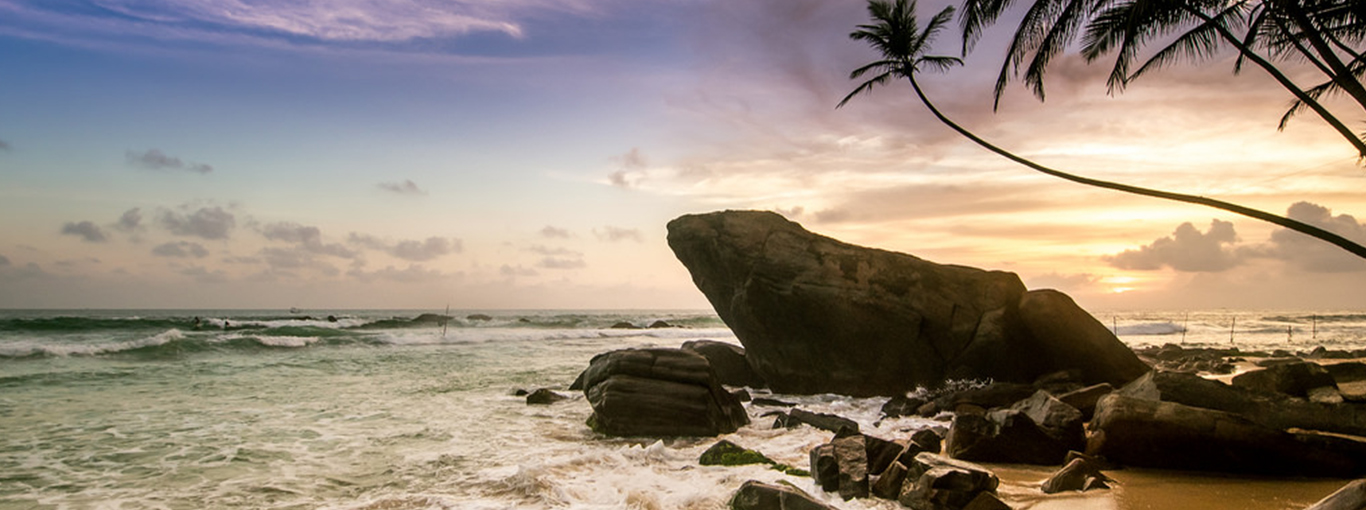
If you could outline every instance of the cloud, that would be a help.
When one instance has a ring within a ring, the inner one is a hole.
[[[117,222],[113,225],[116,229],[127,232],[133,232],[141,229],[142,215],[139,208],[135,207],[126,211],[122,214]]]
[[[203,207],[189,214],[171,210],[162,210],[158,219],[161,225],[174,235],[201,238],[211,240],[227,239],[231,231],[236,225],[235,215],[217,206],[212,207]]]
[[[126,160],[129,165],[151,170],[180,170],[203,174],[209,173],[214,170],[212,166],[206,164],[192,163],[187,163],[176,157],[169,156],[157,149],[151,149],[141,153],[130,150],[125,153]]]
[[[403,283],[425,283],[448,279],[452,276],[435,269],[429,269],[420,265],[412,264],[404,269],[398,269],[393,266],[387,266],[383,269],[369,272],[358,269],[348,270],[347,275],[362,281],[382,280]]]
[[[1177,227],[1172,236],[1160,238],[1136,250],[1129,250],[1101,258],[1115,268],[1133,270],[1155,270],[1167,267],[1183,272],[1221,272],[1237,266],[1242,262],[1242,257],[1234,249],[1226,249],[1225,245],[1231,245],[1238,240],[1232,222],[1213,220],[1207,233],[1202,233],[1188,221]]]
[[[548,269],[557,269],[562,270],[583,268],[587,266],[586,262],[581,259],[575,258],[545,257],[538,262],[537,266]]]
[[[446,255],[463,251],[463,242],[459,239],[454,238],[430,237],[425,240],[404,240],[391,244],[371,235],[352,232],[348,238],[348,243],[383,252],[397,258],[417,262],[427,261]]]
[[[12,265],[10,260],[6,257],[4,255],[0,255],[0,266],[8,266]]]
[[[155,247],[150,251],[154,255],[163,257],[180,258],[203,258],[209,255],[208,250],[200,244],[186,241],[164,243]]]
[[[0,151],[8,151],[12,150],[12,145],[8,142],[4,140],[0,139]]]
[[[566,239],[571,237],[571,233],[566,229],[547,225],[540,230],[540,236],[547,238],[564,238]]]
[[[519,265],[515,267],[505,264],[501,266],[499,271],[501,275],[509,277],[527,277],[538,276],[539,272],[531,268],[525,268]]]
[[[431,237],[423,241],[407,240],[396,243],[387,251],[392,255],[398,258],[411,261],[425,261],[437,258],[452,253],[462,251],[463,247],[460,240],[437,237]]]
[[[645,171],[648,167],[648,162],[639,148],[635,147],[626,153],[612,158],[620,169],[608,175],[609,183],[617,187],[628,189],[637,188],[647,175]]]
[[[612,226],[606,226],[601,229],[593,229],[594,234],[601,240],[609,242],[617,242],[626,240],[630,240],[638,242],[643,242],[644,238],[642,233],[636,229],[629,229]]]
[[[325,255],[348,259],[352,259],[358,256],[357,252],[337,243],[326,244],[322,242],[322,235],[319,228],[311,226],[306,226],[290,222],[278,222],[265,225],[260,229],[263,236],[270,240],[295,244],[310,253]]]
[[[377,187],[383,190],[403,195],[424,195],[428,194],[411,180],[405,180],[402,182],[384,182],[377,184]]]
[[[525,250],[529,252],[549,256],[568,256],[581,257],[584,255],[580,252],[560,247],[550,247],[542,245],[533,245]]]
[[[197,283],[223,283],[228,281],[227,273],[221,270],[209,270],[201,266],[192,266],[180,270],[179,274],[193,278]]]
[[[1261,255],[1285,261],[1305,271],[1328,273],[1366,270],[1366,261],[1324,241],[1286,229],[1278,229],[1271,234],[1269,244],[1259,251]],[[1329,208],[1307,202],[1298,202],[1288,208],[1287,217],[1330,231],[1361,244],[1366,244],[1366,226],[1350,215],[1344,214],[1334,216]]]
[[[82,221],[80,222],[69,222],[64,225],[61,230],[61,234],[81,237],[84,241],[97,243],[106,242],[107,238],[103,231],[93,223],[89,221]]]
[[[316,253],[309,251],[301,246],[285,247],[265,247],[259,251],[258,255],[272,270],[283,271],[285,276],[292,275],[291,270],[310,269],[328,276],[336,276],[341,272],[334,266],[318,258]]]

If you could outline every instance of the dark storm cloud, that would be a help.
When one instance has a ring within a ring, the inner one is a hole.
[[[1110,265],[1119,269],[1138,270],[1156,270],[1167,267],[1183,272],[1221,272],[1237,266],[1242,262],[1242,256],[1233,248],[1237,235],[1231,222],[1213,220],[1208,231],[1203,233],[1188,222],[1177,227],[1171,236],[1160,238],[1147,245],[1102,258]]]
[[[212,207],[202,207],[192,212],[187,213],[183,207],[181,211],[167,210],[162,210],[159,215],[158,220],[161,226],[176,236],[195,237],[211,240],[219,240],[228,238],[232,229],[236,226],[236,219],[235,215],[218,206]]]
[[[158,149],[151,149],[144,152],[126,151],[125,156],[127,163],[132,166],[150,170],[159,170],[186,171],[202,174],[207,174],[214,170],[211,165],[196,163],[188,163],[177,157],[169,156]]]
[[[63,225],[60,234],[77,236],[88,242],[93,242],[97,243],[106,242],[107,238],[103,231],[93,223],[89,221],[83,221],[79,222],[69,222]]]
[[[150,251],[154,255],[163,257],[180,258],[203,258],[209,255],[208,250],[200,244],[186,241],[164,243],[155,247]]]

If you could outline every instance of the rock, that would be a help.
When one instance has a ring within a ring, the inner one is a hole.
[[[868,459],[866,453],[865,439],[861,434],[843,437],[838,437],[831,441],[838,468],[838,492],[844,500],[868,497],[870,492],[869,481]]]
[[[854,396],[895,395],[952,378],[990,378],[1001,381],[1031,382],[1040,375],[1064,369],[1081,369],[1087,384],[1101,382],[1123,383],[1148,369],[1131,351],[1091,319],[1062,294],[1047,293],[1022,301],[1026,291],[1017,274],[933,263],[910,255],[855,246],[812,233],[772,212],[729,211],[679,217],[668,224],[668,243],[717,312],[744,345],[749,363],[776,393],[836,393]]]
[[[493,320],[493,317],[489,315],[476,313],[477,314],[471,314],[466,316],[466,320],[471,321],[476,321],[485,322]]]
[[[1060,470],[1042,483],[1041,488],[1045,494],[1052,494],[1065,491],[1083,491],[1090,487],[1097,487],[1097,479],[1102,485],[1108,478],[1100,470],[1098,466],[1093,465],[1086,458],[1074,458]]]
[[[810,472],[817,485],[827,492],[836,492],[839,487],[839,464],[835,456],[835,450],[833,444],[825,443],[811,450],[809,454],[810,462]]]
[[[868,474],[874,476],[882,474],[902,453],[906,449],[907,445],[871,436],[864,435]]]
[[[779,407],[794,407],[798,404],[762,397],[753,399],[752,404],[756,406]]]
[[[846,430],[856,433],[860,430],[858,423],[848,419],[834,415],[822,413],[815,413],[799,409],[792,409],[789,413],[781,414],[776,425],[782,428],[791,428],[803,423],[819,429],[837,433]]]
[[[1359,510],[1366,509],[1366,479],[1361,479],[1349,483],[1338,490],[1304,510]]]
[[[1029,398],[1014,405],[1012,409],[1022,412],[1045,433],[1069,450],[1078,450],[1084,447],[1083,415],[1080,411],[1045,392],[1040,390]]]
[[[589,421],[594,430],[609,435],[663,437],[686,436],[712,436],[733,432],[748,422],[748,417],[742,405],[719,384],[706,359],[698,354],[677,349],[625,349],[598,355],[591,362],[584,379],[584,393],[594,411]]]
[[[1271,429],[1282,430],[1297,428],[1360,436],[1366,436],[1366,406],[1348,403],[1335,405],[1319,404],[1277,393],[1258,393],[1194,375],[1170,372],[1154,371],[1134,381],[1116,392],[1130,397],[1170,402],[1236,414]]]
[[[1299,362],[1276,365],[1258,370],[1247,372],[1234,377],[1231,382],[1233,386],[1268,393],[1280,393],[1303,398],[1307,397],[1310,390],[1323,387],[1335,387],[1334,377],[1320,365],[1308,362]]]
[[[610,329],[643,329],[629,322],[621,321],[610,326]]]
[[[766,387],[764,380],[751,368],[746,360],[744,348],[733,344],[710,340],[695,340],[683,343],[681,348],[688,351],[695,352],[707,358],[722,384],[733,386],[741,386],[753,388],[762,388]]]
[[[580,373],[567,389],[571,391],[582,391],[583,389],[584,380],[588,371],[586,370],[580,372]]]
[[[529,405],[547,405],[569,399],[569,397],[556,393],[550,389],[542,388],[532,392],[526,396],[526,403]]]
[[[954,417],[944,445],[945,453],[952,458],[980,462],[1037,464],[1042,465],[1060,465],[1068,450],[1068,446],[1060,442],[1045,431],[1022,411],[1014,409],[999,409],[984,415],[958,415]]]
[[[1333,377],[1340,394],[1345,400],[1356,402],[1366,402],[1366,364],[1359,362],[1348,362],[1328,365],[1324,367]]]
[[[774,462],[759,452],[741,447],[727,440],[721,440],[703,452],[699,458],[699,465],[715,465],[730,466],[756,464],[773,464]]]
[[[767,484],[751,480],[744,483],[733,496],[729,503],[729,508],[733,510],[835,510],[830,507],[819,502],[810,496],[793,487]]]
[[[987,409],[1010,406],[1033,395],[1037,390],[1029,384],[996,382],[985,386],[976,387],[944,394],[935,398],[935,412],[942,410],[954,411],[961,405],[968,404]]]
[[[913,464],[908,466],[906,481],[898,498],[899,503],[916,510],[956,510],[965,508],[982,493],[994,493],[1000,480],[989,471],[978,465],[927,453],[921,453],[915,457]]]
[[[1317,476],[1349,476],[1359,473],[1363,466],[1351,453],[1320,447],[1281,430],[1266,427],[1241,416],[1221,411],[1193,407],[1181,404],[1136,398],[1117,392],[1102,398],[1090,426],[1092,432],[1088,438],[1086,454],[1102,456],[1111,461],[1139,467],[1266,474]]]
[[[751,395],[745,388],[741,388],[730,392],[738,401],[743,402],[749,402],[753,399]]]
[[[660,329],[673,328],[677,327],[665,321],[661,320],[656,320],[651,323],[646,327],[649,329]]]
[[[904,464],[898,461],[894,461],[879,475],[875,478],[870,487],[870,491],[873,496],[884,499],[896,500],[900,494],[901,488],[904,483],[908,470]]]
[[[530,392],[524,389],[518,388],[511,391],[510,395],[520,397],[524,397],[530,394]]]
[[[989,492],[981,492],[967,505],[962,510],[1011,510],[1010,506],[999,499],[996,494]]]
[[[926,400],[919,398],[911,398],[905,395],[897,395],[890,398],[881,408],[881,412],[884,417],[890,418],[915,415],[920,407],[926,404]]]
[[[1079,389],[1056,397],[1061,401],[1075,408],[1082,413],[1084,420],[1089,420],[1093,415],[1095,406],[1100,398],[1114,391],[1113,386],[1108,383],[1103,383]]]
[[[1069,296],[1054,290],[1036,290],[1025,293],[1018,305],[1020,320],[1033,336],[1040,351],[1030,355],[1048,359],[1058,368],[1076,369],[1080,371],[1080,381],[1086,384],[1105,382],[1118,386],[1141,376],[1150,370],[1126,345],[1120,342],[1108,328],[1082,309]]]
[[[1326,404],[1341,404],[1346,401],[1336,386],[1323,386],[1312,388],[1306,391],[1306,399],[1313,403]]]
[[[919,446],[922,451],[938,454],[941,451],[943,436],[932,429],[922,429],[912,434],[912,444]]]
[[[1305,362],[1301,359],[1296,357],[1274,357],[1272,358],[1266,358],[1256,361],[1254,364],[1259,367],[1270,367],[1287,364],[1295,364]]]

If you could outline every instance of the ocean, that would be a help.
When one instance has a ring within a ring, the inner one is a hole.
[[[595,354],[625,347],[674,347],[693,339],[737,340],[711,311],[452,311],[448,324],[414,319],[443,310],[289,311],[203,310],[0,310],[0,510],[19,509],[561,509],[721,509],[738,486],[748,479],[791,483],[842,509],[901,508],[896,503],[872,500],[842,501],[805,480],[758,466],[698,466],[697,457],[717,439],[624,439],[596,436],[584,423],[592,410],[580,394],[564,390]],[[1033,488],[1051,469],[1000,465],[1003,497],[1018,508],[1277,508],[1301,508],[1335,489],[1343,481],[1264,479],[1123,470],[1116,490],[1044,498]],[[1132,347],[1171,344],[1307,351],[1321,345],[1334,350],[1366,349],[1366,313],[1217,311],[1101,312],[1094,314]],[[751,393],[854,419],[869,433],[893,439],[946,422],[916,417],[879,420],[883,398],[857,399],[834,395],[774,395],[752,388]],[[774,430],[763,406],[748,405],[754,423],[725,437],[788,465],[806,467],[810,449],[829,440],[829,433],[804,427]],[[550,388],[572,398],[550,406],[528,405],[514,391]],[[614,329],[620,322],[643,328],[658,320],[672,328]]]

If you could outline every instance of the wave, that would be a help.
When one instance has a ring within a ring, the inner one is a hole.
[[[1170,322],[1150,322],[1148,323],[1132,324],[1117,327],[1117,334],[1128,336],[1159,335],[1169,335],[1182,333],[1187,329],[1183,326]]]

